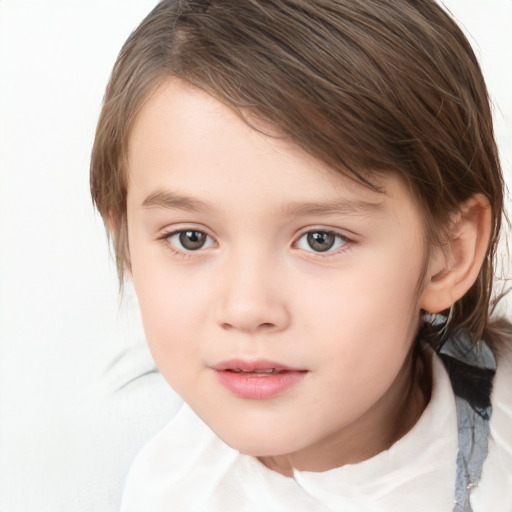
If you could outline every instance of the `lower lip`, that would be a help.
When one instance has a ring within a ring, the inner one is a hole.
[[[235,395],[242,398],[259,400],[271,398],[276,396],[296,385],[304,378],[306,371],[290,371],[262,376],[246,373],[226,371],[216,371],[220,383]]]

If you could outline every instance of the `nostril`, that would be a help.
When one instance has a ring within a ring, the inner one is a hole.
[[[252,328],[248,327],[240,326],[236,327],[236,326],[230,323],[225,322],[221,324],[221,328],[228,331],[229,330],[237,329],[238,330],[253,330]],[[256,329],[259,330],[270,330],[275,328],[276,327],[274,323],[269,322],[265,322],[258,325],[257,325]]]

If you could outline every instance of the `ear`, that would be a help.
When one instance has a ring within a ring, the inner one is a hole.
[[[490,237],[492,217],[489,202],[486,197],[481,194],[476,194],[461,205],[460,210],[452,217],[452,225],[449,230],[447,243],[443,246],[434,248],[430,257],[425,287],[420,298],[419,306],[424,310],[430,313],[437,313],[449,308],[467,292],[477,279],[480,269],[486,256]]]

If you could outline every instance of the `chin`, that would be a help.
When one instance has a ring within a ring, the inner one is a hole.
[[[299,451],[315,441],[315,430],[311,424],[297,425],[296,415],[291,414],[287,411],[272,407],[267,403],[260,402],[237,404],[237,407],[204,407],[204,401],[199,401],[197,409],[190,405],[198,415],[219,438],[232,448],[244,454],[257,457],[282,455]]]
[[[236,430],[236,432],[215,432],[227,445],[243,454],[255,457],[275,456],[287,454],[299,450],[301,446],[295,446],[293,442],[290,442],[290,433],[277,433],[272,429],[269,431],[260,431],[256,433],[254,426],[246,430],[241,428]]]

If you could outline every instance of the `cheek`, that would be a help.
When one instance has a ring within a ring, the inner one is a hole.
[[[198,276],[194,276],[168,264],[168,260],[160,247],[160,251],[135,251],[132,257],[133,281],[139,304],[148,345],[159,369],[166,378],[179,372],[188,356],[197,352],[198,339],[201,335],[201,330],[206,324],[206,316],[209,309],[205,303],[207,299],[204,292],[205,281]]]
[[[310,281],[308,290],[296,295],[304,297],[301,309],[303,332],[313,333],[321,363],[333,369],[333,378],[356,382],[358,386],[366,386],[380,378],[387,382],[400,368],[416,335],[419,319],[419,309],[417,303],[417,282],[421,272],[416,259],[402,257],[396,252],[387,257],[377,260],[360,258],[354,265],[323,281],[317,279]],[[336,365],[328,364],[330,360],[336,361]]]
[[[142,289],[136,289],[139,301],[147,344],[157,367],[162,375],[176,392],[182,396],[186,396],[187,390],[194,388],[193,376],[201,361],[201,348],[200,339],[202,335],[199,328],[203,323],[199,315],[199,296],[191,291],[185,292],[180,287],[172,285],[166,286],[162,279],[158,279],[152,283],[145,282]]]
[[[354,257],[349,264],[335,272],[330,272],[324,276],[315,275],[306,281],[302,290],[297,290],[295,295],[303,299],[303,311],[301,316],[306,319],[310,319],[320,328],[331,328],[340,335],[391,325],[396,328],[407,329],[408,320],[414,319],[418,312],[418,284],[421,274],[421,266],[413,252],[404,251],[406,258],[395,252],[377,258],[372,254]]]
[[[159,273],[152,279],[148,279],[141,283],[134,279],[134,284],[139,301],[144,322],[151,325],[147,327],[163,333],[172,326],[174,332],[188,332],[197,331],[203,320],[201,313],[203,309],[201,303],[204,299],[204,288],[188,280],[173,279],[171,275],[167,277]]]

